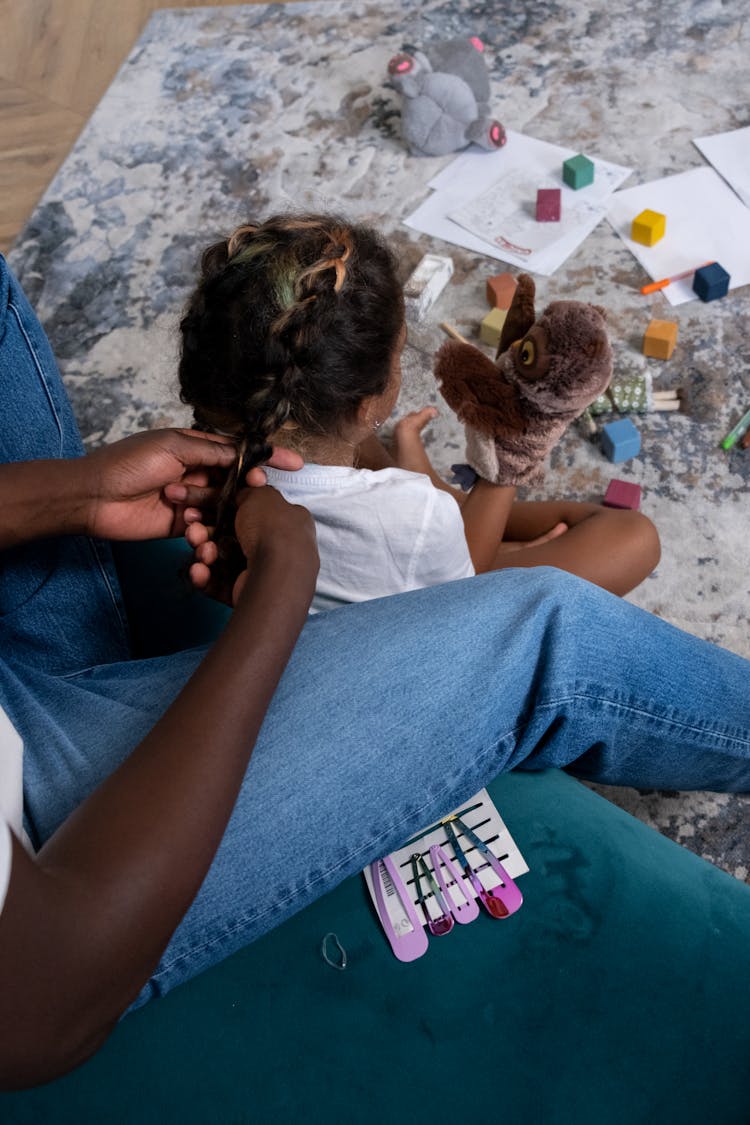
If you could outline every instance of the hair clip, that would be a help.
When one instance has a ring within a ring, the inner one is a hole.
[[[422,908],[429,931],[436,936],[442,936],[450,932],[454,924],[449,908],[445,901],[439,888],[420,853],[414,853],[411,858],[412,869],[417,899]],[[438,918],[433,919],[430,914],[426,897],[422,891],[420,875],[420,869],[427,881],[437,904],[441,912]]]
[[[428,947],[428,938],[411,899],[393,860],[387,855],[370,866],[378,915],[394,954],[401,961],[408,962],[418,958],[425,953]],[[387,899],[393,901],[394,897],[401,901],[401,917],[394,923],[388,908]]]
[[[462,873],[449,857],[441,845],[435,844],[430,847],[429,854],[438,883],[449,906],[450,912],[456,922],[463,924],[470,923],[478,916],[479,908],[473,895],[467,890]],[[443,875],[443,866],[449,873],[452,880],[451,886],[456,888],[464,901],[457,903],[450,888]]]
[[[517,885],[491,850],[486,842],[481,839],[476,832],[463,821],[460,816],[456,814],[455,819],[466,838],[471,841],[481,854],[486,857],[488,863],[501,880],[500,884],[490,889],[487,893],[490,897],[500,901],[508,914],[496,916],[507,916],[518,910],[523,901],[523,896]]]
[[[502,901],[491,896],[484,886],[469,862],[459,843],[451,821],[447,820],[444,825],[449,841],[454,851],[456,859],[463,869],[475,891],[477,896],[489,914],[494,918],[507,917],[509,912]]]

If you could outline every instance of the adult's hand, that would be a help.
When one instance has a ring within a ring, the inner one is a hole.
[[[236,605],[247,580],[257,562],[268,552],[275,552],[285,568],[301,565],[306,573],[313,567],[316,577],[319,564],[314,519],[305,507],[288,503],[275,488],[269,487],[248,488],[239,493],[237,500],[238,508],[235,523],[235,532],[242,551],[248,561],[248,566],[236,579],[232,592],[232,604]]]
[[[236,458],[237,450],[231,439],[190,430],[166,429],[139,433],[97,450],[79,464],[90,484],[89,510],[86,521],[86,532],[101,538],[135,540],[183,535],[189,523],[211,518],[227,471]],[[291,451],[276,449],[270,463],[280,468],[293,469],[301,467],[302,459]],[[249,473],[258,484],[266,479],[261,469]]]
[[[212,508],[225,475],[236,458],[236,447],[229,439],[188,430],[167,429],[139,433],[97,450],[75,465],[86,478],[87,509],[84,520],[88,534],[109,539],[138,540],[182,535],[191,518],[198,519]]]
[[[228,577],[225,567],[218,566],[218,551],[210,521],[192,509],[185,512],[187,527],[185,537],[194,552],[194,560],[189,571],[190,580],[195,588],[228,605],[233,605],[246,576],[246,571],[239,575],[240,581],[237,587],[237,572]],[[300,513],[306,510],[294,505],[286,504],[276,490],[263,488],[268,482],[262,466],[256,466],[248,472],[245,479],[248,489],[237,494],[238,509],[249,501],[252,493],[266,490],[277,496],[277,500],[272,500],[246,508],[240,525],[239,509],[235,531],[245,557],[251,562],[255,551],[261,540],[259,519],[263,512],[279,512],[280,522],[289,521],[306,524]],[[274,447],[268,465],[291,472],[302,468],[303,460],[299,454],[281,447]],[[290,526],[289,551],[293,549],[294,534]]]

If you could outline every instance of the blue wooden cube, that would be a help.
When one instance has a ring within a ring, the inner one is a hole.
[[[621,462],[639,454],[641,443],[639,431],[630,419],[624,418],[606,424],[603,428],[601,436],[602,450],[611,462]]]
[[[693,289],[700,299],[706,302],[725,296],[728,291],[730,276],[724,268],[717,262],[713,262],[696,270],[693,281]]]

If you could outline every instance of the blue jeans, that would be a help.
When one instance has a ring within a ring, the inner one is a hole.
[[[248,943],[466,798],[503,770],[569,767],[579,776],[616,784],[685,789],[747,790],[750,786],[750,662],[689,635],[579,579],[552,569],[506,571],[316,615],[305,627],[268,712],[230,823],[211,870],[138,1003],[169,989]],[[0,701],[24,738],[26,824],[34,842],[41,843],[95,785],[116,767],[153,725],[203,657],[201,648],[149,660],[129,660],[116,576],[103,545],[70,540],[40,544],[3,556],[0,572]],[[56,368],[33,314],[0,258],[0,460],[78,455],[81,448]]]

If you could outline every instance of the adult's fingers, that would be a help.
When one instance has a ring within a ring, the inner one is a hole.
[[[298,453],[289,449],[282,447],[274,446],[268,464],[281,470],[294,471],[302,468],[304,463],[302,456]]]
[[[211,571],[209,567],[201,563],[195,562],[190,565],[188,572],[190,581],[193,587],[198,590],[203,590],[208,586],[211,576]]]
[[[234,441],[221,435],[209,434],[190,430],[176,429],[168,432],[168,450],[187,467],[228,467],[236,459],[237,449]]]
[[[220,494],[220,489],[214,486],[202,486],[195,484],[190,484],[184,482],[168,484],[164,487],[164,497],[172,503],[193,507],[201,510],[207,507],[215,507]]]
[[[210,530],[203,522],[190,523],[185,532],[185,538],[191,547],[195,549],[210,540]]]

